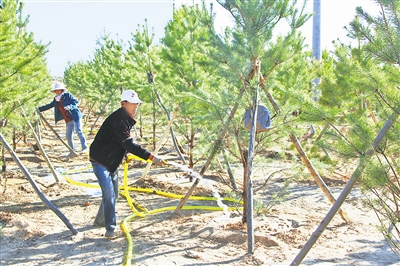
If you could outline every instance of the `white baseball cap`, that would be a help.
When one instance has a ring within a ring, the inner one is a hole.
[[[142,102],[139,98],[137,93],[133,90],[125,90],[127,91],[123,91],[121,95],[121,102],[123,101],[127,101],[131,103],[142,103]]]

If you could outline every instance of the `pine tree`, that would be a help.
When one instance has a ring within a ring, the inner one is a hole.
[[[397,118],[400,114],[399,66],[400,54],[399,19],[400,1],[377,1],[381,14],[374,16],[367,13],[360,6],[356,10],[357,15],[348,27],[350,37],[355,38],[360,44],[355,48],[338,43],[333,56],[327,56],[322,68],[323,76],[321,87],[323,94],[321,100],[323,112],[311,114],[316,119],[324,119],[329,126],[322,137],[318,144],[331,154],[339,158],[341,162],[352,163],[358,161],[366,161],[366,166],[362,173],[361,180],[364,192],[367,197],[367,205],[374,209],[381,223],[381,230],[396,253],[400,254],[397,244],[400,237],[396,222],[399,218],[400,180],[400,166],[396,158],[399,154],[400,125]],[[394,121],[393,125],[384,137],[384,141],[374,150],[374,155],[369,157],[367,153],[376,136],[382,135],[381,130],[388,121]]]
[[[225,36],[218,36],[213,33],[212,43],[216,48],[211,55],[220,65],[220,73],[236,86],[242,88],[233,94],[237,97],[233,102],[230,113],[226,118],[222,132],[216,140],[208,158],[201,172],[203,174],[207,169],[212,159],[221,148],[230,124],[235,118],[235,114],[239,108],[246,108],[251,107],[271,97],[271,91],[266,87],[271,76],[282,65],[302,51],[304,39],[298,32],[298,28],[302,26],[311,15],[303,15],[305,2],[300,12],[296,7],[298,1],[218,1],[223,7],[231,13],[235,23],[234,28],[225,30]],[[240,143],[237,157],[243,165],[245,209],[243,219],[246,223],[247,211],[247,195],[252,192],[247,189],[250,169],[248,163],[252,163],[252,158],[248,158],[249,153],[244,142],[243,136],[236,133],[236,143]],[[282,19],[288,22],[289,29],[286,35],[273,36],[277,25]],[[261,86],[267,95],[260,95],[260,100],[255,104],[254,100],[258,92],[258,86]],[[211,32],[212,25],[208,24]],[[255,139],[250,139],[251,144]]]
[[[201,18],[207,17],[211,18],[203,2],[202,6],[197,5],[192,7],[184,6],[174,12],[174,17],[168,24],[165,29],[165,36],[162,40],[161,58],[164,64],[158,78],[167,90],[163,90],[163,96],[168,100],[172,101],[175,105],[179,105],[180,109],[177,119],[179,126],[177,129],[185,139],[188,148],[187,152],[190,169],[205,156],[206,152],[212,145],[211,141],[220,128],[218,123],[209,123],[218,119],[219,121],[226,105],[220,102],[224,91],[217,88],[224,86],[223,78],[217,78],[215,71],[215,65],[212,59],[206,55],[213,49],[209,41],[210,35],[208,30],[202,23]]]
[[[26,26],[29,21],[28,18],[22,19],[23,2],[18,4],[11,0],[3,2],[3,9],[0,9],[0,126],[4,135],[8,137],[15,132],[21,134],[25,134],[25,128],[26,122],[21,113],[21,107],[23,107],[26,114],[33,114],[39,102],[48,91],[51,86],[51,79],[45,61],[44,56],[47,51],[47,46],[35,42],[33,33],[26,32]]]

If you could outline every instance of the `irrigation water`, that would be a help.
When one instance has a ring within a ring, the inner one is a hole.
[[[218,206],[222,208],[226,219],[229,219],[230,215],[229,213],[228,206],[223,203],[220,195],[217,190],[216,190],[212,184],[212,183],[205,179],[198,173],[194,171],[186,166],[178,163],[168,161],[168,164],[173,166],[187,173],[193,177],[199,179],[207,188],[211,190],[213,195],[217,200],[217,202]]]

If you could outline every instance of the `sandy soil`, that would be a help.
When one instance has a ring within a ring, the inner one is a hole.
[[[69,152],[50,132],[43,130],[42,135],[43,145],[54,167],[62,174],[59,183],[55,181],[42,155],[30,145],[19,143],[16,153],[43,193],[65,216],[78,232],[75,236],[59,217],[45,205],[11,157],[7,153],[7,172],[0,174],[0,221],[2,228],[0,239],[0,265],[119,265],[123,264],[142,265],[289,265],[329,211],[331,205],[315,182],[292,183],[287,198],[271,209],[269,213],[256,216],[253,221],[255,238],[254,253],[248,254],[248,242],[246,226],[242,224],[240,210],[223,211],[203,210],[202,206],[219,207],[215,201],[205,201],[189,200],[184,206],[200,206],[194,210],[182,210],[176,215],[173,210],[160,211],[141,218],[131,217],[134,213],[124,196],[119,197],[117,205],[118,225],[129,216],[128,225],[129,238],[119,226],[115,239],[104,238],[105,228],[92,225],[101,199],[99,189],[68,183],[69,179],[88,184],[97,184],[86,156],[69,159],[64,156]],[[302,262],[302,265],[400,265],[400,259],[393,253],[376,227],[378,223],[374,213],[364,208],[361,203],[362,195],[358,189],[354,189],[342,207],[353,221],[347,223],[337,214]],[[152,166],[147,177],[141,178],[145,163],[135,161],[130,163],[128,174],[129,188],[144,188],[184,195],[193,184],[184,172],[172,166],[158,167]],[[180,200],[153,193],[148,193],[132,190],[129,194],[133,200],[151,212],[166,207],[176,207]],[[210,183],[224,197],[228,187],[216,176],[207,176],[199,184],[192,195],[211,197]],[[271,192],[283,185],[284,175],[270,181],[267,189],[254,196],[267,202]],[[327,183],[336,198],[345,185],[345,180],[333,179]],[[171,160],[177,155],[165,149],[160,153]],[[265,181],[261,176],[254,180],[255,186]],[[122,187],[124,171],[120,167],[120,182]],[[223,201],[227,206],[236,207],[240,205]],[[54,128],[59,132],[63,132],[63,125]],[[88,136],[89,143],[94,136]]]

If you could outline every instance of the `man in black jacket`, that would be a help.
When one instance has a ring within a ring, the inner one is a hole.
[[[121,107],[106,118],[99,130],[93,142],[90,147],[90,160],[95,174],[97,178],[102,191],[102,201],[97,215],[93,224],[100,225],[104,225],[106,229],[105,237],[114,237],[114,232],[116,225],[116,217],[115,208],[118,195],[118,167],[127,153],[128,152],[146,160],[149,159],[156,165],[166,164],[162,159],[154,155],[150,152],[134,142],[130,134],[130,130],[136,122],[135,117],[139,106],[142,102],[135,91],[131,90],[126,90],[121,95]]]

